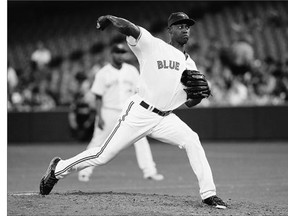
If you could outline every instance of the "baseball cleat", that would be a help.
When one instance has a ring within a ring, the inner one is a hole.
[[[49,165],[45,174],[41,179],[40,186],[40,194],[43,195],[47,195],[50,193],[54,186],[58,181],[58,180],[55,175],[55,170],[56,166],[61,159],[62,158],[56,157],[52,159]]]
[[[150,180],[160,181],[164,179],[164,176],[160,174],[157,173],[146,177],[144,178]]]
[[[79,174],[78,176],[78,180],[82,182],[89,182],[90,178],[90,176],[88,175],[83,174]]]
[[[223,202],[223,200],[215,195],[210,197],[209,197],[201,201],[204,203],[210,206],[220,209],[225,209],[227,208],[227,204]]]

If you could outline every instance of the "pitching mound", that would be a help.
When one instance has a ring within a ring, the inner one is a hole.
[[[101,216],[108,215],[132,215],[130,216],[145,215],[149,216],[153,215],[157,216],[196,215],[251,215],[287,215],[287,209],[283,206],[279,206],[264,204],[257,204],[249,202],[238,202],[234,200],[224,200],[228,203],[229,208],[225,210],[216,209],[202,204],[199,197],[185,196],[176,196],[152,194],[128,193],[102,192],[104,193],[89,193],[78,191],[77,192],[59,193],[52,193],[47,196],[43,196],[36,193],[20,193],[8,194],[8,215],[62,215],[97,215]]]

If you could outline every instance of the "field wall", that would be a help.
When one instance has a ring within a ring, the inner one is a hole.
[[[199,134],[201,140],[248,140],[288,140],[288,106],[266,106],[264,107],[232,107],[181,109],[175,110],[175,113],[195,131]],[[61,111],[45,112],[8,112],[8,143],[56,142],[67,142],[74,141],[70,135],[68,120],[68,110],[59,110]]]

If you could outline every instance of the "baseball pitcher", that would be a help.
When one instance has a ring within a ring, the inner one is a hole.
[[[42,178],[40,184],[40,194],[45,195],[49,194],[59,179],[63,179],[72,172],[78,171],[90,166],[97,166],[105,164],[117,155],[123,149],[145,136],[150,136],[154,138],[179,147],[186,151],[191,167],[195,174],[198,180],[202,202],[213,207],[225,209],[227,206],[216,194],[216,189],[213,178],[211,169],[198,136],[192,129],[173,113],[173,110],[185,103],[189,107],[193,107],[210,95],[210,90],[206,79],[198,71],[194,62],[185,51],[185,45],[188,41],[190,34],[190,27],[196,22],[182,12],[177,12],[170,15],[168,19],[168,29],[171,40],[169,44],[158,38],[154,37],[144,28],[136,25],[125,19],[109,15],[101,16],[97,22],[97,28],[103,30],[110,26],[126,36],[127,43],[139,61],[140,69],[139,91],[128,100],[116,125],[108,137],[101,146],[89,149],[71,158],[64,160],[58,157],[53,158],[50,163],[46,172]]]

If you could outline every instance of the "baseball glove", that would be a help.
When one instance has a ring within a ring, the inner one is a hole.
[[[200,73],[199,71],[193,70],[186,70],[182,73],[181,80],[182,84],[185,86],[184,91],[186,92],[187,96],[187,100],[192,99],[199,99],[208,98],[211,94],[211,92],[207,81],[204,74]]]
[[[102,16],[98,18],[96,28],[103,31],[105,29],[111,24],[111,22],[108,18],[108,14],[107,16]]]

